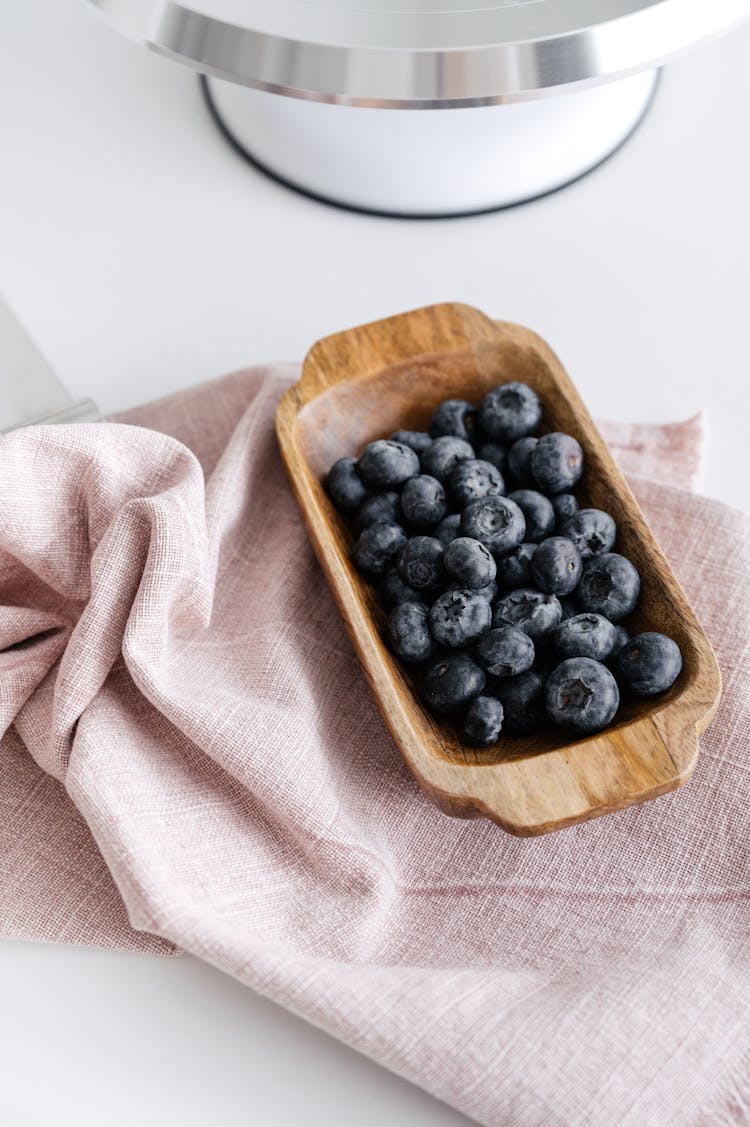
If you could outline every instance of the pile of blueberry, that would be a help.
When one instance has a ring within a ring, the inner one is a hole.
[[[618,530],[608,512],[580,507],[572,491],[582,476],[585,457],[575,437],[557,432],[535,436],[542,421],[542,405],[536,393],[524,383],[510,382],[490,390],[479,407],[455,398],[438,405],[428,432],[402,430],[367,445],[358,458],[341,458],[327,476],[327,490],[336,508],[350,520],[356,539],[352,555],[357,566],[373,583],[388,614],[387,637],[393,653],[410,665],[423,667],[420,686],[421,700],[435,715],[460,718],[462,739],[480,747],[497,742],[502,728],[517,735],[533,732],[549,720],[575,735],[600,731],[615,718],[622,691],[642,698],[669,690],[683,668],[678,644],[661,633],[647,632],[631,637],[622,622],[637,607],[640,577],[631,561],[612,550]]]

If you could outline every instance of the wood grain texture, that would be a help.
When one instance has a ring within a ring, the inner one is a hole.
[[[284,395],[277,410],[277,431],[282,455],[316,552],[333,591],[367,677],[391,733],[418,783],[446,813],[464,817],[488,816],[513,835],[529,836],[549,832],[653,798],[681,785],[690,777],[698,755],[698,735],[714,717],[722,687],[715,656],[684,594],[568,375],[545,342],[527,328],[491,320],[473,307],[444,303],[333,335],[315,344],[306,358],[300,381]],[[609,510],[619,527],[616,550],[633,560],[643,578],[640,605],[628,624],[633,632],[655,628],[676,638],[685,666],[673,689],[656,700],[624,703],[613,728],[576,742],[554,727],[529,737],[506,736],[488,750],[463,746],[453,725],[436,720],[421,708],[406,672],[388,651],[381,637],[385,620],[369,585],[350,563],[351,535],[325,494],[322,480],[335,459],[357,455],[366,443],[401,428],[425,429],[437,403],[455,396],[478,403],[491,387],[514,378],[532,385],[544,403],[543,431],[561,430],[576,436],[584,449],[587,465],[577,493],[582,505]]]

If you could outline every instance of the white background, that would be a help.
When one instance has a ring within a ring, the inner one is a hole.
[[[28,0],[0,4],[0,289],[73,394],[94,396],[104,411],[125,407],[256,361],[300,359],[315,339],[332,331],[437,300],[465,300],[498,317],[529,324],[550,341],[596,415],[658,422],[709,410],[712,438],[704,491],[740,506],[749,506],[747,351],[750,286],[749,26],[689,54],[668,66],[650,114],[627,146],[593,175],[552,197],[496,215],[449,221],[407,222],[354,215],[309,201],[264,178],[230,151],[208,120],[193,74],[122,39],[79,0]],[[236,1125],[458,1125],[466,1120],[206,966],[188,958],[172,961],[6,942],[0,948],[0,1122],[13,1127],[72,1124]]]

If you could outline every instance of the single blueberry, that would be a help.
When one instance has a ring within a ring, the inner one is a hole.
[[[565,620],[556,628],[551,638],[558,658],[585,657],[604,662],[610,655],[616,642],[616,628],[610,621],[598,614],[580,614]]]
[[[679,647],[675,641],[667,636],[656,632],[645,632],[631,638],[619,653],[617,660],[617,673],[622,684],[634,695],[644,697],[664,692],[674,684],[682,669],[682,657]]]
[[[519,589],[499,599],[495,607],[493,618],[493,626],[514,625],[527,634],[536,643],[550,633],[560,623],[562,616],[562,609],[559,601],[554,594],[545,594],[533,589]]]
[[[526,524],[526,542],[538,542],[554,533],[555,517],[553,506],[549,499],[537,491],[528,489],[519,489],[508,495],[522,510]]]
[[[557,431],[541,437],[531,454],[531,468],[533,477],[538,487],[546,493],[553,494],[569,491],[580,479],[583,469],[583,452],[579,443],[571,436]]]
[[[566,537],[551,537],[538,544],[531,561],[531,571],[537,588],[546,594],[568,595],[575,589],[581,577],[583,565],[579,554],[574,544]]]
[[[493,554],[500,555],[513,549],[525,539],[525,521],[522,510],[513,501],[501,496],[487,496],[472,502],[464,509],[461,518],[461,534],[478,540],[485,544]]]
[[[499,470],[501,474],[505,475],[508,460],[508,456],[506,447],[499,443],[493,442],[484,442],[478,447],[477,454],[478,459],[492,464]]]
[[[365,499],[368,495],[368,491],[357,471],[357,460],[350,457],[345,457],[336,461],[329,471],[326,480],[326,489],[333,503],[339,511],[349,513],[356,509]]]
[[[508,474],[515,488],[533,486],[534,480],[531,471],[531,455],[538,442],[538,437],[527,436],[516,441],[510,448],[508,452]]]
[[[445,547],[453,540],[460,536],[460,527],[461,515],[457,513],[446,516],[433,531],[433,536],[441,542]]]
[[[562,526],[561,535],[568,537],[575,545],[584,560],[610,551],[616,539],[616,526],[612,517],[607,512],[590,508],[578,511]]]
[[[434,438],[445,436],[454,436],[468,441],[472,440],[476,426],[476,409],[471,403],[460,399],[451,399],[440,403],[433,413],[430,426],[430,435]]]
[[[406,481],[420,472],[419,455],[410,447],[400,443],[381,439],[368,444],[361,453],[358,462],[358,471],[365,484],[371,488],[386,489],[402,485]]]
[[[556,518],[557,527],[560,531],[568,520],[574,517],[579,510],[578,502],[575,496],[570,493],[555,494],[551,499]]]
[[[484,747],[497,742],[501,732],[504,712],[502,704],[497,698],[489,696],[478,696],[471,702],[464,719],[461,734],[464,741],[470,745]]]
[[[451,472],[449,479],[449,491],[454,507],[462,509],[470,502],[486,496],[505,495],[505,485],[503,477],[499,470],[491,463],[480,460],[466,460],[458,463]]]
[[[600,662],[584,657],[575,657],[562,661],[548,677],[545,688],[545,708],[550,719],[565,730],[580,735],[593,733],[601,730],[611,722],[619,705],[619,691],[617,683],[609,670]]]
[[[474,539],[466,537],[460,537],[452,541],[446,548],[443,560],[445,570],[461,587],[476,590],[484,589],[495,579],[497,570],[494,558],[485,545]]]
[[[399,430],[390,436],[389,440],[409,447],[413,450],[420,456],[424,451],[432,442],[432,438],[427,432],[408,430]]]
[[[489,602],[475,592],[467,589],[448,590],[438,597],[430,610],[430,625],[434,639],[441,645],[451,648],[457,648],[465,646],[482,635],[491,626],[492,612]]]
[[[443,584],[445,579],[442,563],[444,549],[441,543],[434,538],[426,536],[416,536],[410,538],[403,547],[398,557],[398,570],[403,582],[418,591],[435,590]]]
[[[355,531],[359,533],[372,524],[383,522],[401,523],[401,510],[399,494],[394,491],[386,491],[368,495],[357,509],[353,517],[353,524]]]
[[[542,677],[536,672],[530,670],[517,676],[499,680],[493,689],[504,708],[504,725],[508,732],[520,735],[531,734],[542,726],[545,720],[544,699],[544,685]]]
[[[637,571],[631,562],[617,553],[608,553],[593,557],[585,562],[575,597],[578,605],[582,611],[601,614],[615,624],[632,612],[637,604],[640,588],[640,579]]]
[[[531,570],[531,560],[537,545],[525,541],[497,560],[497,579],[500,587],[507,591],[531,586],[533,582]]]
[[[451,436],[443,436],[433,440],[421,456],[421,462],[422,472],[436,478],[442,483],[446,485],[453,469],[461,460],[475,460],[475,453],[473,448],[466,440]]]
[[[486,677],[482,669],[464,653],[448,656],[435,663],[427,670],[421,685],[421,696],[428,708],[438,715],[450,715],[461,711],[470,701],[481,693],[486,683]]]
[[[446,492],[443,486],[437,479],[427,475],[417,475],[405,483],[401,495],[401,509],[409,526],[418,529],[427,529],[432,527],[443,519],[447,512]]]
[[[494,440],[509,442],[530,434],[539,426],[542,416],[542,406],[536,393],[527,385],[519,382],[509,382],[493,389],[485,396],[479,411],[480,426],[484,435]]]
[[[407,541],[406,533],[400,525],[390,522],[379,522],[368,527],[360,535],[355,544],[353,551],[354,562],[360,570],[371,576],[381,576],[387,571]]]
[[[429,627],[429,610],[422,602],[412,602],[399,604],[391,612],[388,619],[388,636],[391,650],[405,662],[415,664],[428,660],[434,654],[434,644]]]
[[[532,640],[527,634],[515,627],[503,626],[488,630],[480,639],[477,645],[477,656],[480,663],[490,675],[498,678],[515,676],[529,670],[534,663],[535,648]]]
[[[397,569],[391,568],[378,583],[376,589],[378,598],[381,604],[388,610],[404,603],[410,603],[429,600],[429,595],[423,592],[419,592],[402,581]]]

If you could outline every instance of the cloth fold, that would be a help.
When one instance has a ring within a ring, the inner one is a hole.
[[[188,949],[484,1123],[515,1126],[750,1122],[746,1090],[750,999],[750,771],[750,605],[750,521],[743,514],[687,492],[698,470],[702,420],[665,428],[602,426],[626,471],[647,470],[651,480],[630,477],[639,501],[713,641],[724,675],[725,695],[689,787],[650,803],[542,839],[514,840],[489,822],[447,819],[417,789],[384,728],[310,547],[278,456],[272,426],[275,403],[297,371],[278,366],[252,369],[121,415],[114,424],[19,431],[0,440],[0,711],[3,769],[0,787],[0,934],[165,953]]]

